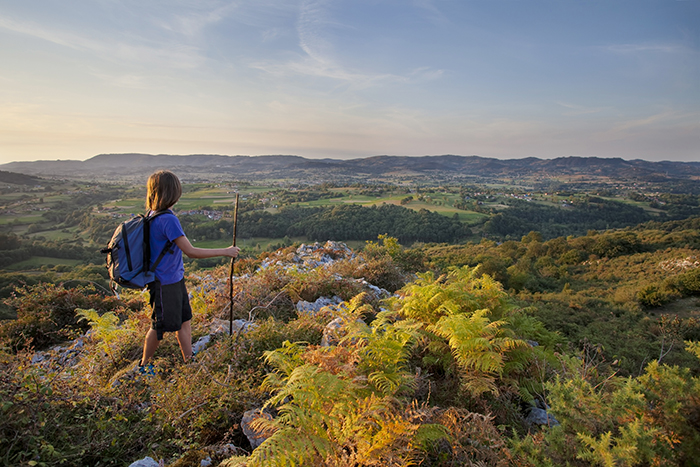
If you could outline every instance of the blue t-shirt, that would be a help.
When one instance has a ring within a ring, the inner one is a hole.
[[[170,209],[167,213],[161,214],[151,221],[150,226],[151,262],[151,266],[153,265],[169,240],[172,242],[177,238],[185,235],[180,223],[178,219]],[[176,283],[184,278],[184,267],[182,253],[178,246],[173,243],[170,249],[171,253],[166,253],[157,267],[155,271],[156,278],[162,285],[166,285]]]

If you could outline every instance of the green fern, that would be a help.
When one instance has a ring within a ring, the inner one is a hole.
[[[120,326],[120,319],[112,312],[107,312],[101,315],[95,309],[76,309],[76,313],[79,317],[77,322],[84,321],[88,321],[95,336],[100,342],[99,346],[110,358],[113,362],[115,359],[112,350],[113,345],[122,335],[134,332],[128,322],[126,326]]]
[[[279,415],[274,420],[257,419],[253,425],[272,434],[251,456],[247,465],[410,465],[418,456],[419,448],[429,440],[447,436],[441,427],[424,425],[418,418],[409,416],[396,396],[413,385],[413,377],[407,369],[408,358],[420,324],[408,320],[392,322],[388,313],[380,313],[370,327],[353,321],[345,326],[346,336],[338,346],[318,347],[285,342],[282,348],[265,353],[265,360],[277,370],[266,377],[261,389],[273,393],[265,407],[274,407]]]
[[[390,322],[387,313],[381,312],[370,326],[355,326],[342,343],[352,342],[358,357],[358,371],[367,376],[368,381],[378,393],[385,396],[396,395],[403,391],[414,387],[414,376],[408,372],[407,366],[411,348],[419,334],[420,324],[408,320],[396,322]]]
[[[294,369],[286,380],[286,384],[266,404],[277,407],[279,416],[271,421],[259,417],[253,425],[274,434],[254,451],[248,462],[249,466],[266,465],[276,466],[337,465],[409,465],[415,455],[412,445],[414,437],[416,443],[431,439],[439,432],[441,436],[446,435],[438,428],[426,428],[403,417],[395,399],[371,393],[363,397],[365,391],[360,381],[346,379],[348,375],[335,375],[316,366],[307,364]]]
[[[478,268],[463,267],[451,270],[448,274],[436,278],[432,272],[418,274],[418,279],[399,291],[399,296],[389,300],[390,305],[402,316],[427,325],[435,325],[443,316],[462,314],[470,314],[478,310],[486,309],[490,310],[493,316],[503,317],[511,308],[506,299],[506,295],[500,283],[485,274],[478,278]]]
[[[506,352],[525,345],[523,341],[503,336],[502,327],[507,323],[503,321],[490,321],[487,316],[489,310],[478,310],[470,316],[460,315],[444,316],[438,323],[428,328],[439,336],[447,339],[459,366],[464,372],[464,376],[469,391],[476,395],[487,391],[496,392],[495,378],[502,375],[506,360]]]

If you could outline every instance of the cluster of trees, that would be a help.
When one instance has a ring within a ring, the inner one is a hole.
[[[382,233],[398,238],[400,242],[405,244],[418,241],[425,242],[458,242],[472,233],[455,217],[449,218],[424,209],[417,211],[394,205],[363,207],[355,205],[343,205],[324,209],[313,215],[305,218],[290,228],[290,236],[305,235],[312,240],[323,241],[331,239],[352,240],[372,240]]]
[[[337,198],[342,196],[342,194],[330,191],[327,187],[323,187],[315,190],[309,189],[301,189],[293,191],[285,190],[279,190],[275,192],[275,196],[279,205],[287,205],[295,203],[304,202],[317,201],[315,200]]]
[[[82,264],[78,266],[69,267],[64,265],[44,266],[41,272],[22,273],[18,272],[0,272],[0,301],[10,297],[15,288],[21,285],[34,285],[44,283],[60,283],[75,280],[75,284],[93,282],[104,288],[108,288],[108,279],[107,272],[104,266],[104,256],[96,249],[72,243],[22,239],[14,235],[0,234],[0,270],[15,263],[27,260],[37,256],[74,260],[79,260]],[[13,315],[13,311],[0,302],[0,320]]]
[[[587,197],[564,208],[548,206],[516,199],[508,201],[509,207],[491,217],[484,225],[485,233],[498,237],[519,238],[531,231],[538,231],[546,238],[570,235],[583,235],[589,230],[601,230],[621,228],[639,224],[651,220],[651,215],[639,207],[595,197]]]
[[[46,256],[65,259],[75,259],[87,261],[98,261],[100,258],[99,252],[94,248],[83,247],[72,243],[22,239],[14,235],[0,234],[0,268],[4,268],[16,262],[27,260],[34,256]]]
[[[700,215],[700,195],[686,194],[660,193],[651,200],[650,206],[654,208],[662,210],[670,219],[678,219]]]
[[[36,233],[48,230],[63,229],[79,225],[88,230],[86,234],[88,239],[100,243],[104,242],[108,232],[118,225],[114,220],[97,218],[92,215],[92,207],[103,202],[119,198],[125,195],[125,189],[107,186],[90,192],[73,194],[68,200],[56,202],[51,205],[50,209],[42,213],[43,221],[29,226],[28,233]]]
[[[238,232],[249,237],[259,237],[276,238],[304,236],[313,241],[340,240],[371,240],[382,234],[388,234],[405,244],[418,241],[425,242],[458,242],[468,237],[472,232],[455,217],[450,218],[425,210],[416,211],[395,205],[386,205],[367,207],[355,205],[342,205],[331,207],[304,207],[290,206],[282,208],[276,215],[265,211],[251,211],[239,216]],[[187,235],[197,239],[215,239],[231,237],[232,232],[231,220],[203,222],[203,219],[192,216],[180,218]]]

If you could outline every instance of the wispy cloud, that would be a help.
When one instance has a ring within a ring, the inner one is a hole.
[[[104,60],[134,62],[145,64],[158,64],[177,69],[195,68],[201,64],[202,60],[197,47],[185,44],[175,45],[154,42],[132,37],[132,41],[123,40],[113,41],[108,34],[104,35],[105,39],[98,39],[88,34],[80,34],[70,31],[46,25],[0,17],[0,28],[13,32],[49,42],[53,44],[83,52],[87,52],[99,57]],[[155,45],[144,45],[150,43]]]
[[[323,32],[323,28],[329,25],[326,8],[327,4],[327,0],[305,0],[301,4],[297,26],[300,47],[312,60],[326,67],[335,67],[334,62],[331,58],[333,48],[332,45]]]
[[[556,104],[569,110],[563,114],[569,116],[575,116],[582,115],[599,113],[611,109],[608,107],[590,107],[558,101],[557,100]]]
[[[168,19],[162,19],[157,22],[163,29],[177,33],[191,38],[199,36],[203,30],[212,25],[220,22],[230,16],[238,7],[238,2],[226,2],[222,4],[216,4],[203,8],[189,8],[185,11],[174,14]]]
[[[93,41],[86,37],[67,31],[46,27],[46,25],[23,21],[18,21],[4,17],[0,17],[0,28],[9,31],[47,41],[54,44],[79,50],[103,51],[103,46],[97,42]]]
[[[326,78],[337,81],[343,85],[353,89],[361,89],[379,85],[394,83],[422,82],[439,79],[444,71],[424,67],[420,67],[401,74],[382,72],[362,71],[345,66],[334,45],[332,29],[349,27],[331,17],[328,8],[329,0],[304,0],[300,6],[296,29],[299,47],[302,52],[297,59],[284,62],[257,60],[250,64],[251,68],[258,69],[277,76],[285,76],[294,75]]]
[[[147,76],[136,74],[115,74],[117,75],[102,73],[98,71],[93,71],[91,74],[111,86],[115,87],[131,89],[151,89],[155,87]]]
[[[611,130],[612,133],[618,133],[640,128],[647,127],[651,125],[659,124],[661,122],[678,118],[678,116],[675,112],[668,111],[653,115],[643,118],[625,121],[614,126]]]
[[[675,54],[689,52],[688,48],[682,45],[677,44],[649,43],[640,43],[638,44],[616,44],[605,46],[604,49],[610,52],[618,54],[656,53]]]
[[[280,37],[285,33],[281,28],[269,28],[262,31],[261,35],[263,42],[271,42]]]
[[[642,136],[649,132],[654,132],[673,131],[682,128],[693,128],[696,132],[700,127],[700,113],[695,112],[691,113],[685,113],[672,110],[662,112],[644,117],[625,120],[618,122],[607,129],[598,133],[598,139],[605,141],[619,140],[629,138],[632,134],[636,137]]]
[[[418,8],[425,12],[425,18],[434,24],[442,26],[446,25],[451,23],[449,19],[435,6],[433,0],[413,0],[413,5]]]

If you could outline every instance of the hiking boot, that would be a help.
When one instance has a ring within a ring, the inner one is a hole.
[[[135,362],[126,369],[120,371],[114,376],[110,384],[113,389],[125,383],[143,381],[144,378],[152,378],[155,374],[155,369],[153,365],[149,364],[142,366]]]
[[[138,372],[140,375],[147,376],[154,376],[155,374],[155,369],[153,365],[153,364],[148,363],[150,364],[142,365],[138,365]]]

